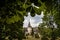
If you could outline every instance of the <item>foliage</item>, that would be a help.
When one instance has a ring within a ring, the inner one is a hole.
[[[56,6],[54,6],[54,3],[56,3],[56,0],[0,0],[0,30],[1,30],[0,34],[1,34],[1,37],[0,37],[1,39],[5,40],[6,37],[9,36],[9,39],[12,40],[13,38],[16,38],[16,35],[19,40],[22,40],[21,36],[22,37],[22,35],[23,33],[22,33],[22,26],[23,26],[24,16],[27,16],[27,12],[30,12],[31,13],[31,16],[35,16],[35,12],[36,14],[41,14],[41,11],[44,11],[45,17],[48,13],[52,12],[54,14],[54,17],[57,17],[57,18],[55,18],[56,20],[55,20],[57,22],[57,24],[59,24],[60,26],[59,19],[56,19],[59,18],[58,14],[59,15],[59,13],[57,14],[57,11],[56,10],[57,9]],[[39,8],[37,8],[32,5],[33,2],[35,6],[39,7]],[[54,7],[54,10],[52,10],[53,8]],[[55,9],[56,8],[56,9]],[[55,12],[56,12],[56,13]],[[55,14],[54,14],[55,13]],[[57,14],[57,15],[56,15]],[[19,38],[20,38],[20,39]]]
[[[50,28],[43,27],[39,27],[40,33],[43,37],[50,37],[51,39],[52,31]]]

